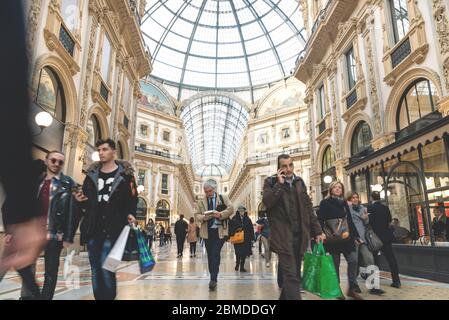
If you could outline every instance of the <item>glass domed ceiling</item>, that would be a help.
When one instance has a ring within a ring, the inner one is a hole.
[[[298,0],[165,0],[159,1],[149,0],[142,21],[142,29],[146,43],[149,47],[153,61],[153,77],[160,80],[176,89],[171,91],[179,101],[183,98],[182,90],[248,90],[250,99],[254,102],[253,91],[262,86],[289,77],[298,55],[305,47],[305,33]]]

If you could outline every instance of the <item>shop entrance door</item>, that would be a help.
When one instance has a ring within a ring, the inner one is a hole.
[[[398,218],[400,227],[408,229],[410,233],[409,239],[403,239],[404,243],[414,242],[426,245],[430,245],[430,238],[428,213],[428,209],[426,205],[422,178],[418,168],[413,163],[407,162],[400,162],[391,169],[387,179],[387,190],[382,193],[382,197],[387,198],[389,207],[393,218]]]

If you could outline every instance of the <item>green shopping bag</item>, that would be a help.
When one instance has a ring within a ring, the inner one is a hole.
[[[302,282],[302,288],[307,291],[317,295],[319,295],[320,291],[320,279],[321,259],[320,261],[321,255],[325,255],[325,251],[322,243],[314,246],[313,252],[306,252],[304,256],[304,264]]]
[[[320,286],[320,297],[324,299],[332,299],[342,297],[344,296],[341,290],[336,270],[334,264],[333,259],[331,255],[324,255],[320,257],[321,261]]]

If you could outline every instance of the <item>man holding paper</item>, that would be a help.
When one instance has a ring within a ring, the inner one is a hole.
[[[216,289],[219,270],[221,249],[229,233],[228,219],[233,214],[233,208],[229,198],[225,195],[220,195],[215,191],[215,186],[207,182],[203,186],[206,197],[202,200],[197,202],[195,209],[195,215],[197,222],[201,225],[200,230],[200,237],[204,239],[208,258],[208,265],[211,278],[209,285],[209,289],[212,291]]]

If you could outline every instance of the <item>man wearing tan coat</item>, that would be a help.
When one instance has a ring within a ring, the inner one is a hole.
[[[229,232],[228,218],[233,214],[233,207],[226,195],[219,195],[216,191],[214,186],[206,182],[204,185],[205,198],[197,202],[195,206],[195,217],[197,222],[200,226],[200,237],[204,239],[208,258],[208,265],[211,278],[209,285],[209,289],[213,291],[217,286],[217,281],[219,270],[221,250]],[[212,215],[205,215],[205,211],[213,211]]]

